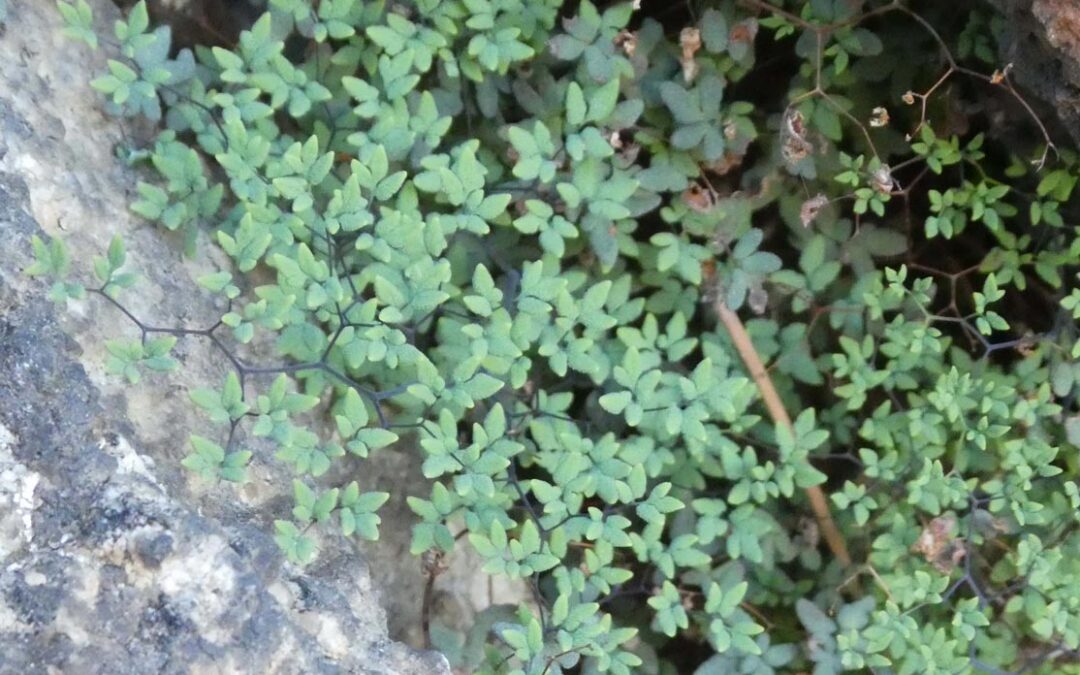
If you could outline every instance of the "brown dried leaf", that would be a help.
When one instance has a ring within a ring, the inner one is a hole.
[[[894,190],[896,185],[891,173],[890,166],[883,164],[872,174],[872,187],[878,192],[882,194],[889,194]]]
[[[950,573],[963,559],[966,553],[964,543],[956,538],[956,529],[957,521],[954,515],[949,514],[932,519],[924,528],[910,550],[919,553],[938,570],[943,573]]]
[[[953,540],[954,532],[957,522],[955,516],[949,514],[934,518],[924,527],[915,543],[912,547],[912,551],[922,554],[928,559],[936,559],[945,547]]]
[[[803,202],[800,209],[800,221],[804,227],[809,227],[816,218],[822,208],[823,208],[830,202],[826,195],[820,193],[812,198]]]
[[[691,209],[701,213],[710,211],[715,205],[717,196],[712,190],[697,183],[692,183],[682,194],[682,198]]]
[[[806,137],[806,130],[802,113],[792,108],[785,116],[781,130],[781,152],[784,160],[790,166],[796,164],[813,152],[814,146]]]
[[[758,23],[755,19],[751,18],[742,21],[734,25],[729,32],[729,42],[752,44],[758,31]]]
[[[616,36],[614,40],[614,45],[623,51],[627,57],[633,57],[637,47],[638,38],[636,33],[628,30],[621,30]]]
[[[680,60],[681,65],[685,82],[688,83],[692,82],[698,73],[698,65],[695,59],[695,55],[700,49],[702,45],[700,30],[695,27],[686,27],[680,33],[680,44],[682,52]]]

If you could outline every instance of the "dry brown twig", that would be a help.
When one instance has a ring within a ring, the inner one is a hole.
[[[447,570],[448,566],[445,560],[445,552],[433,548],[423,553],[421,557],[421,566],[426,579],[423,596],[421,612],[421,622],[425,648],[429,649],[433,648],[431,637],[430,622],[434,601],[434,585],[436,578]]]
[[[747,369],[758,388],[769,415],[777,425],[793,431],[793,424],[744,325],[736,312],[727,307],[722,297],[718,297],[714,306],[718,315],[728,332]],[[834,557],[845,567],[849,567],[852,562],[845,540],[832,517],[824,492],[818,485],[804,489],[821,533]]]

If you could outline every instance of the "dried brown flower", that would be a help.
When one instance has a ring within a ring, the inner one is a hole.
[[[1003,69],[997,70],[996,68],[990,78],[991,84],[997,85],[1002,84],[1013,67],[1013,63],[1009,63]]]
[[[869,123],[871,127],[882,127],[887,126],[890,120],[890,116],[886,108],[880,106],[874,108]]]

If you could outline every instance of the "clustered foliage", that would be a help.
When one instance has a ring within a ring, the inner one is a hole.
[[[474,548],[488,573],[522,580],[535,592],[532,606],[486,610],[474,627],[435,627],[433,638],[462,673],[557,673],[992,672],[1076,672],[1080,645],[1080,414],[1080,302],[1076,156],[1059,152],[994,55],[997,19],[980,9],[935,2],[920,15],[903,0],[608,4],[554,0],[279,0],[233,45],[171,50],[169,27],[152,28],[140,2],[108,39],[95,34],[86,0],[59,3],[71,36],[109,49],[108,72],[93,82],[115,114],[163,119],[155,144],[124,153],[158,174],[139,185],[135,212],[181,234],[192,256],[203,230],[232,258],[235,267],[200,279],[229,309],[207,330],[155,328],[126,312],[116,298],[133,282],[119,238],[96,264],[94,293],[136,322],[143,339],[110,343],[110,370],[130,379],[178,365],[168,354],[178,338],[209,338],[236,368],[220,386],[190,392],[221,434],[192,435],[187,467],[207,478],[241,482],[253,457],[244,439],[266,436],[296,473],[294,518],[277,522],[278,542],[300,564],[318,554],[317,532],[374,539],[385,494],[320,480],[346,454],[364,458],[395,443],[418,444],[432,492],[411,497],[414,554]],[[38,262],[28,271],[53,277],[53,300],[82,295],[62,241],[34,241]],[[321,404],[336,423],[336,434],[322,436],[292,418]],[[828,518],[804,494],[827,494],[843,541],[824,547]],[[258,333],[274,336],[277,356],[244,351]],[[791,423],[761,405],[773,386]],[[767,365],[761,372],[744,364],[747,347]]]

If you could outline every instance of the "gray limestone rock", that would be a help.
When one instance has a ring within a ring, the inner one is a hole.
[[[1004,63],[1011,63],[1014,81],[1052,107],[1074,143],[1080,143],[1080,3],[1075,0],[986,0],[1006,17],[1002,56]]]
[[[227,368],[218,354],[194,340],[178,344],[181,372],[130,386],[104,373],[106,339],[138,336],[116,310],[92,297],[57,309],[45,297],[45,285],[22,275],[30,260],[30,236],[64,235],[72,251],[76,272],[86,279],[91,256],[101,253],[114,233],[124,234],[133,264],[145,277],[124,301],[136,315],[159,325],[201,325],[221,313],[192,280],[228,264],[220,255],[182,260],[177,243],[127,211],[139,175],[113,155],[116,147],[143,137],[136,126],[105,117],[87,81],[104,67],[104,57],[62,37],[60,19],[51,1],[13,0],[0,41],[0,311],[0,673],[365,673],[433,675],[450,672],[442,655],[414,650],[389,638],[382,600],[394,592],[375,582],[365,551],[341,538],[320,538],[318,561],[303,570],[287,564],[271,536],[273,518],[287,517],[289,473],[274,462],[256,462],[250,483],[238,489],[200,483],[180,468],[188,434],[213,431],[187,401],[187,389],[220,382]],[[92,2],[103,34],[117,12],[106,0]],[[396,565],[419,567],[411,558]]]

